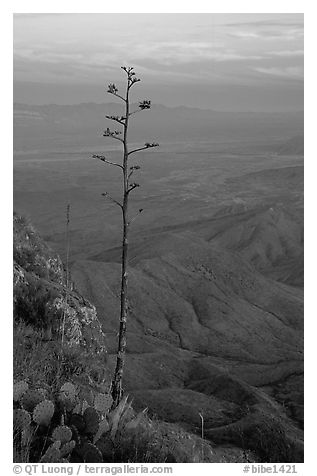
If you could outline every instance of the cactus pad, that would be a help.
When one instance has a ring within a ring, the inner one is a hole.
[[[76,388],[71,382],[67,382],[61,387],[58,398],[63,408],[67,410],[67,411],[71,411],[76,406],[77,400],[77,393],[78,393]]]
[[[113,454],[114,449],[114,445],[109,435],[105,434],[103,434],[99,439],[96,444],[96,446],[100,451],[102,454],[105,461],[108,459],[111,461]]]
[[[78,402],[72,410],[73,414],[77,414],[81,415],[82,413],[82,402],[79,402],[79,404]]]
[[[70,418],[69,424],[75,427],[79,432],[83,432],[85,430],[86,424],[83,416],[78,414],[72,414]]]
[[[61,447],[60,452],[61,457],[64,457],[69,455],[74,449],[76,445],[75,441],[73,440],[70,441],[66,443]]]
[[[103,457],[101,452],[96,446],[91,443],[86,443],[83,447],[82,449],[84,462],[89,463],[102,463],[103,461]]]
[[[34,389],[27,389],[23,394],[21,398],[21,403],[23,408],[31,413],[37,405],[42,401],[45,400],[43,396],[38,390]]]
[[[43,388],[38,388],[37,390],[42,396],[42,398],[43,400],[47,398],[49,393],[47,389]]]
[[[18,430],[22,430],[21,431],[26,429],[30,426],[31,422],[31,417],[29,413],[26,410],[22,409],[15,409],[14,412],[13,417],[13,421],[14,429]]]
[[[15,401],[19,401],[25,392],[28,390],[29,386],[27,382],[23,380],[15,383],[14,382],[13,389],[13,400]]]
[[[53,416],[55,410],[54,405],[50,400],[44,400],[38,404],[34,409],[33,414],[33,419],[37,424],[45,426],[48,426]]]
[[[50,446],[40,460],[41,463],[55,463],[60,462],[61,458],[60,447],[61,449],[61,443],[60,441],[56,441]]]
[[[61,394],[66,398],[73,400],[75,400],[78,392],[77,391],[76,387],[70,382],[67,382],[63,384],[60,390],[60,394]]]
[[[93,408],[91,407],[87,407],[83,415],[86,426],[86,433],[90,433],[94,434],[98,431],[99,425],[99,420],[100,420],[98,412]]]
[[[56,427],[53,432],[52,435],[52,439],[55,441],[61,441],[62,444],[66,443],[70,441],[72,437],[72,431],[69,427],[64,425],[59,425],[61,426]]]
[[[67,398],[62,394],[60,394],[58,398],[59,403],[60,403],[62,408],[67,411],[73,411],[73,410],[76,405],[76,400],[71,399]]]
[[[112,405],[113,401],[112,397],[108,394],[104,394],[100,393],[95,396],[94,403],[94,408],[98,411],[102,412],[104,414],[109,411]]]
[[[89,406],[93,406],[94,398],[94,394],[92,390],[90,388],[82,387],[79,392],[79,396],[82,401],[86,401],[87,402]]]

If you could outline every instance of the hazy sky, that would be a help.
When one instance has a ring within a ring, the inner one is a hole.
[[[266,111],[303,110],[303,14],[158,14],[119,14],[102,13],[94,14],[14,14],[14,101],[32,104],[59,103],[66,104],[85,102],[105,102],[113,100],[105,91],[105,85],[115,81],[119,86],[123,75],[120,66],[125,65],[134,66],[142,81],[135,86],[136,96],[152,98],[153,102],[169,105],[184,105],[222,110],[261,110]]]

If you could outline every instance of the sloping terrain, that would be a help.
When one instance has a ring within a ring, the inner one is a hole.
[[[13,458],[16,463],[37,462],[50,446],[55,429],[60,427],[61,417],[76,442],[67,457],[68,462],[86,461],[85,444],[87,437],[85,419],[81,420],[80,415],[65,407],[61,398],[61,388],[75,389],[78,400],[91,405],[95,398],[108,393],[112,375],[108,366],[105,339],[93,305],[70,287],[66,288],[66,278],[61,259],[43,240],[28,220],[14,213],[14,273],[13,299],[14,307],[14,353],[13,357],[14,385],[13,418],[14,422],[13,441]],[[240,462],[255,459],[251,452],[246,453],[234,446],[222,446],[215,451],[209,442],[175,424],[150,419],[143,408],[138,414],[124,398],[115,418],[117,430],[115,440],[107,440],[109,445],[100,444],[103,449],[102,460],[107,463],[112,462]],[[32,408],[46,398],[55,408],[54,417],[48,426],[35,424],[33,411],[33,422],[21,427],[23,431],[31,430],[23,440],[20,431],[19,415],[25,415],[24,422],[31,420]],[[59,462],[62,456],[56,451],[47,458],[52,462]],[[100,462],[100,455],[97,451],[92,459]],[[74,418],[80,422],[77,426],[72,425]],[[125,425],[134,420],[132,428]],[[107,432],[113,432],[113,425]],[[31,429],[26,427],[32,424]]]
[[[303,287],[304,272],[303,267],[303,183],[304,179],[302,166],[294,166],[263,170],[238,176],[227,178],[222,186],[224,190],[229,189],[234,199],[227,205],[219,206],[218,211],[210,218],[188,220],[182,223],[166,226],[159,226],[136,233],[130,243],[130,262],[132,266],[142,259],[161,255],[167,246],[173,246],[170,242],[170,235],[185,232],[192,232],[205,240],[219,245],[223,248],[236,252],[254,266],[258,271],[275,280],[298,287]],[[105,250],[98,254],[88,253],[89,258],[96,261],[115,262],[120,262],[121,251],[119,246]]]
[[[264,461],[269,458],[302,461],[303,395],[303,269],[302,167],[285,167],[280,169],[262,171],[226,179],[228,186],[239,191],[240,202],[221,208],[213,217],[141,231],[133,237],[130,247],[128,349],[124,379],[125,389],[133,395],[136,407],[146,407],[164,421],[181,423],[187,430],[200,433],[200,413],[204,419],[206,434],[213,444],[229,444],[253,450]],[[112,365],[115,358],[120,281],[120,246],[75,263],[71,271],[76,287],[95,304],[106,335]],[[271,443],[263,446],[266,436]]]
[[[302,291],[264,277],[239,254],[223,249],[219,244],[211,243],[194,233],[184,232],[166,233],[155,240],[146,240],[146,246],[132,260],[129,276],[130,318],[128,326],[128,352],[125,374],[125,389],[134,396],[137,406],[147,406],[161,418],[171,422],[179,422],[192,431],[199,431],[199,412],[204,415],[206,429],[212,441],[251,446],[248,436],[251,424],[261,428],[270,419],[286,433],[296,458],[301,458],[300,444],[302,420],[300,408],[303,399],[292,395],[292,376],[302,376],[302,348],[303,306]],[[72,273],[77,288],[94,302],[107,337],[110,353],[115,351],[117,322],[119,307],[118,295],[120,272],[120,264],[82,260],[74,265]],[[286,400],[273,397],[278,385],[284,381],[288,382],[291,387]],[[287,404],[283,409],[279,402]]]
[[[28,220],[14,213],[13,224],[13,234],[14,238],[13,247],[13,297],[15,326],[19,327],[20,323],[31,326],[38,331],[44,331],[48,340],[58,339],[61,327],[63,327],[63,336],[70,346],[81,347],[82,352],[87,351],[101,353],[106,351],[105,346],[104,335],[97,317],[95,307],[80,295],[66,286],[66,276],[61,259],[41,238]]]
[[[303,224],[298,220],[282,205],[278,205],[274,207],[259,207],[249,210],[235,212],[234,207],[230,209],[226,208],[223,215],[207,220],[201,220],[168,227],[163,230],[153,231],[131,243],[130,250],[130,261],[132,265],[144,258],[160,256],[169,242],[171,234],[195,229],[197,235],[209,242],[217,244],[229,250],[234,251],[251,263],[260,271],[266,275],[271,276],[276,280],[299,287],[303,287]],[[111,261],[120,262],[120,247],[115,247],[107,250],[97,255],[92,256],[93,260]]]
[[[129,281],[130,289],[130,312],[132,316],[129,330],[142,335],[146,332],[172,343],[181,348],[190,351],[230,361],[234,360],[256,365],[273,366],[278,362],[288,365],[290,361],[301,361],[301,343],[299,338],[302,328],[302,292],[266,279],[238,255],[223,250],[190,233],[170,235],[164,244],[164,252],[162,256],[142,260],[130,269]],[[101,319],[108,330],[117,326],[116,312],[118,307],[118,296],[120,268],[118,264],[83,261],[75,264],[72,272],[77,288],[89,295],[96,305]],[[276,343],[280,341],[284,342],[282,348]],[[258,383],[262,383],[261,378],[257,375]],[[275,371],[280,372],[283,364]],[[251,371],[250,380],[254,383]]]
[[[259,270],[269,276],[273,276],[276,280],[297,286],[303,286],[303,226],[294,220],[292,216],[282,207],[271,207],[251,216],[242,213],[240,219],[233,223],[229,223],[220,230],[210,234],[209,238],[212,242],[222,244],[228,249],[236,251],[250,262]]]
[[[293,137],[280,146],[277,150],[279,154],[284,155],[282,154],[288,155],[292,154],[297,155],[303,155],[304,153],[304,136],[300,135]]]
[[[133,396],[135,409],[147,408],[165,422],[181,424],[186,430],[200,434],[201,424],[199,413],[203,415],[206,433],[213,445],[232,445],[255,451],[261,461],[302,461],[303,393],[302,335],[303,303],[303,169],[296,158],[220,154],[218,158],[205,153],[194,157],[194,150],[187,155],[158,157],[146,173],[150,180],[143,196],[135,198],[134,206],[146,205],[147,211],[133,227],[130,245],[128,352],[124,377],[124,388]],[[104,186],[104,176],[100,173],[97,184],[92,180],[96,170],[90,171],[83,161],[73,161],[72,169],[61,160],[46,166],[39,164],[28,169],[30,191],[19,198],[32,211],[27,194],[33,194],[38,223],[50,219],[50,227],[43,226],[43,231],[49,230],[50,243],[62,252],[65,247],[64,226],[62,220],[69,197],[73,197],[72,218],[76,232],[71,234],[72,278],[78,291],[96,306],[98,316],[106,336],[110,367],[114,365],[118,329],[120,275],[119,218],[116,211],[97,203],[96,198]],[[70,170],[74,172],[76,195],[66,182]],[[115,179],[109,175],[106,180],[116,189]]]

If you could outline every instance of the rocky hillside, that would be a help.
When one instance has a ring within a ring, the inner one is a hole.
[[[14,214],[14,240],[13,247],[14,269],[14,316],[16,321],[21,321],[45,332],[49,338],[58,338],[64,325],[64,336],[70,345],[79,345],[97,353],[106,351],[105,337],[98,320],[95,307],[87,300],[74,290],[66,288],[66,278],[62,263],[58,255],[51,250],[39,236],[31,225],[26,219]]]

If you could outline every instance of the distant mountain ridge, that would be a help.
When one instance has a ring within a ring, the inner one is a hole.
[[[302,135],[297,135],[299,136],[292,137],[278,148],[277,151],[280,155],[303,155],[304,153],[304,136]]]
[[[303,115],[303,110],[293,111],[269,112],[265,111],[261,112],[257,111],[222,111],[217,109],[207,108],[202,108],[183,105],[173,106],[169,106],[157,103],[152,103],[152,108],[160,109],[175,110],[179,112],[190,111],[195,111],[208,114],[209,113],[230,114],[243,115],[248,114],[268,116],[289,115],[299,114]],[[91,107],[97,109],[101,107],[103,108],[108,106],[113,107],[120,107],[120,102],[113,101],[115,102],[104,102],[100,103],[92,102],[85,102],[74,104],[57,104],[53,103],[43,104],[31,104],[16,102],[13,103],[14,110],[22,109],[25,110],[37,110],[37,111],[53,109],[57,110],[78,109],[87,108]],[[138,101],[130,103],[133,106],[138,106]]]
[[[303,130],[303,112],[285,113],[225,112],[181,106],[177,107],[171,107],[153,104],[152,109],[135,115],[131,121],[130,140],[135,141],[156,140],[160,142],[195,139],[204,140],[226,141],[231,140],[263,140],[284,139],[301,134]],[[15,103],[14,108],[14,149],[38,148],[41,144],[40,137],[43,137],[43,147],[50,148],[60,141],[61,145],[71,143],[90,145],[105,144],[101,133],[111,122],[105,119],[105,114],[123,114],[122,103],[108,103],[103,104],[87,103],[75,105],[30,105]],[[137,104],[133,104],[132,108],[137,108]]]

